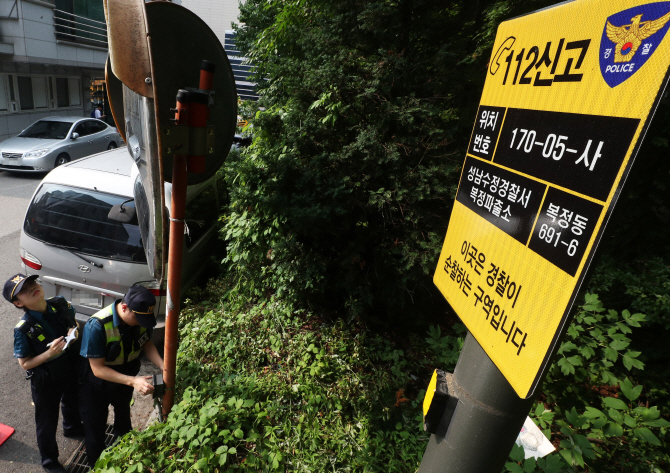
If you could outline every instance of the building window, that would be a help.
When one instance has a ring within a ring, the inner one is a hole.
[[[8,91],[7,82],[7,77],[0,75],[0,112],[7,112],[9,109]]]
[[[47,90],[47,84],[46,77],[32,76],[17,76],[17,81],[19,96],[19,102],[21,110],[41,110],[49,108]]]
[[[58,108],[69,107],[70,105],[69,95],[68,80],[67,78],[56,78],[56,100]]]
[[[81,78],[75,77],[30,76],[17,76],[0,74],[0,114],[7,113],[53,110],[67,108],[79,108],[83,106],[81,86]]]
[[[57,77],[55,80],[55,90],[56,94],[55,101],[57,108],[78,107],[82,106],[81,93],[81,81],[77,78],[69,78]]]
[[[21,76],[17,76],[18,89],[19,95],[19,99],[21,110],[32,110],[35,108],[32,93],[32,82],[31,77]]]
[[[33,98],[35,109],[46,109],[49,107],[48,102],[46,77],[32,77],[32,82]]]
[[[105,21],[103,0],[55,0],[54,18],[56,29],[56,37],[60,40],[85,43],[101,47],[107,47],[107,30]]]
[[[10,94],[10,99],[13,103],[16,99],[15,98],[15,96],[13,78],[13,76],[8,74],[7,79],[7,84],[9,88]]]
[[[73,79],[68,79],[69,93],[70,106],[81,106],[81,94],[80,79]]]

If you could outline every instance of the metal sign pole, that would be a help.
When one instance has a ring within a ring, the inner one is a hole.
[[[419,469],[419,473],[487,473],[501,471],[533,403],[533,398],[521,399],[472,335],[468,333],[452,379],[453,393],[458,400],[455,411],[447,410],[444,415],[448,428],[445,435],[432,434]]]
[[[177,135],[184,131],[183,139],[177,140],[175,146],[181,152],[173,154],[172,194],[168,267],[168,283],[167,310],[164,347],[165,351],[164,369],[165,393],[163,400],[163,416],[170,414],[174,401],[174,393],[176,377],[176,361],[178,346],[178,320],[180,308],[181,276],[187,190],[189,173],[202,173],[206,168],[207,140],[207,121],[209,117],[209,93],[213,83],[214,64],[206,60],[201,63],[200,78],[200,88],[196,91],[178,90],[175,113],[175,126],[168,128]]]
[[[185,209],[187,188],[187,155],[175,155],[173,162],[172,200],[171,208],[168,266],[167,311],[165,329],[165,354],[163,373],[164,382],[166,387],[165,394],[163,398],[163,416],[167,416],[171,411],[174,401],[174,395],[177,351],[178,347],[178,321],[180,306],[181,279]]]

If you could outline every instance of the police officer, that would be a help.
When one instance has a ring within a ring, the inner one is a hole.
[[[144,286],[132,286],[123,298],[93,315],[85,325],[82,338],[81,356],[88,358],[80,388],[81,414],[84,422],[86,449],[89,463],[92,469],[104,449],[106,423],[109,405],[114,406],[114,437],[121,436],[131,430],[130,405],[132,399],[133,389],[144,395],[152,394],[154,389],[150,382],[151,376],[137,376],[140,369],[139,356],[142,350],[153,363],[162,370],[163,361],[151,339],[153,328],[156,323],[154,312],[156,301],[152,293]]]
[[[78,399],[77,395],[80,361],[78,340],[69,341],[67,348],[65,338],[76,328],[75,310],[64,298],[59,296],[45,300],[42,288],[36,281],[36,275],[26,277],[22,274],[17,274],[5,282],[3,296],[17,307],[22,309],[26,312],[14,329],[14,357],[18,358],[20,366],[25,369],[31,382],[32,397],[35,408],[36,434],[43,467],[48,472],[66,472],[58,460],[59,454],[56,438],[56,433],[59,416],[59,403],[62,407],[64,436],[71,437],[82,435],[83,429],[78,410]]]

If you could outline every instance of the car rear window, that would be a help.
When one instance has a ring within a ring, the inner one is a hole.
[[[130,262],[147,263],[141,239],[136,215],[129,223],[122,223],[108,219],[108,215],[112,206],[120,204],[129,209],[134,209],[134,201],[126,202],[126,198],[105,193],[55,184],[44,184],[37,193],[27,212],[24,229],[27,235],[47,243],[68,247],[74,251],[110,259]]]

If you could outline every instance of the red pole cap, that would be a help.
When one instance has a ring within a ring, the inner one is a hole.
[[[203,90],[208,91],[212,90],[213,86],[213,78],[216,67],[217,66],[213,63],[204,59],[201,64],[200,78],[199,89]]]

